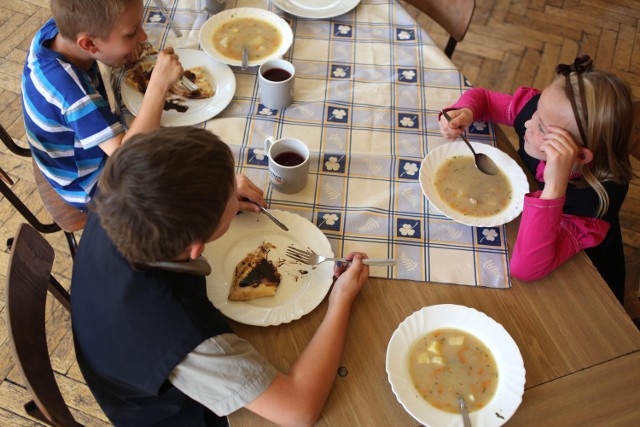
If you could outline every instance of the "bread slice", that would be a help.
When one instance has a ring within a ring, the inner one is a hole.
[[[235,268],[233,279],[228,298],[231,301],[245,301],[253,299],[275,295],[281,280],[281,276],[278,271],[276,266],[267,258],[268,252],[276,246],[267,242],[263,242],[263,244],[255,250],[247,255]]]

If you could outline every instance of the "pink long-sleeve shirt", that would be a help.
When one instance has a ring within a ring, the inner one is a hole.
[[[581,250],[596,246],[603,241],[610,227],[609,222],[596,218],[575,216],[563,213],[565,197],[551,200],[539,199],[541,191],[525,194],[524,204],[520,227],[510,262],[511,274],[515,277],[527,281],[544,277]],[[475,88],[465,92],[457,102],[446,110],[468,108],[473,111],[474,120],[497,123],[512,126],[518,114],[531,98],[540,93],[537,89],[521,87],[512,96],[479,88]],[[544,182],[543,175],[546,162],[540,160],[536,172],[536,181]]]

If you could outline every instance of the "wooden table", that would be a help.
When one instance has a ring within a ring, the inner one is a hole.
[[[501,323],[516,342],[522,354],[526,370],[526,382],[522,405],[506,425],[559,425],[633,425],[640,417],[640,334],[584,253],[580,253],[545,279],[526,284],[513,278],[513,288],[500,290],[486,288],[371,278],[354,304],[342,364],[349,371],[346,376],[338,376],[318,424],[324,426],[414,426],[418,423],[406,412],[397,400],[388,381],[385,366],[387,344],[393,332],[406,317],[425,306],[439,304],[457,304],[475,308]],[[315,311],[292,323],[266,328],[234,324],[234,330],[249,341],[278,369],[286,372],[307,344],[326,312],[326,299]],[[232,426],[265,426],[269,423],[243,408],[229,417]],[[509,245],[513,247],[519,224],[517,220],[508,225]],[[499,144],[502,149],[515,153],[509,142],[502,139]]]

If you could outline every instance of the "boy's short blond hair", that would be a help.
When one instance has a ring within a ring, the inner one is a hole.
[[[121,254],[133,265],[161,261],[171,261],[183,254],[190,244],[208,241],[217,228],[230,198],[234,196],[235,180],[234,161],[230,148],[211,132],[193,127],[159,128],[151,133],[135,135],[124,144],[109,158],[102,174],[97,193],[89,207],[97,213],[103,227]]]
[[[106,39],[109,35],[115,24],[121,17],[127,7],[142,0],[50,0],[50,8],[60,34],[66,39],[73,41],[77,39],[78,34],[85,32],[95,37]]]

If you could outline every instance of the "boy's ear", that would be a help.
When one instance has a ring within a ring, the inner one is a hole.
[[[78,34],[77,41],[77,45],[83,50],[91,54],[95,54],[98,50],[96,44],[95,46],[94,38],[87,33],[83,32]]]
[[[195,242],[190,245],[188,249],[189,253],[189,258],[192,259],[197,259],[203,252],[205,247],[205,243],[203,242]]]
[[[584,164],[588,164],[592,161],[594,156],[592,151],[589,149],[585,147],[581,147],[576,161],[577,163],[582,165]]]

